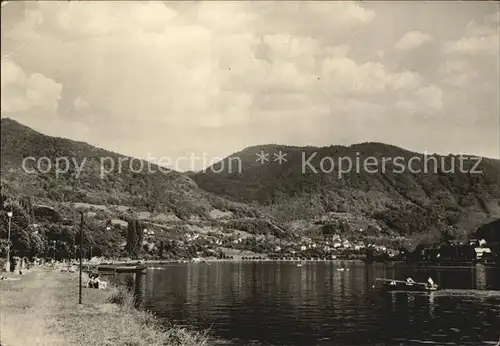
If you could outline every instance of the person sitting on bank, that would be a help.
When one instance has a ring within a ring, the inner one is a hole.
[[[100,274],[96,273],[94,275],[94,288],[98,289],[99,288],[100,280],[99,275]]]
[[[90,288],[98,288],[98,284],[97,275],[98,274],[93,273],[89,274],[89,280],[87,284],[87,287]]]
[[[102,289],[102,290],[106,289],[107,285],[107,282],[102,280],[98,277],[94,280],[96,280],[96,287],[94,288]]]
[[[94,281],[93,278],[93,273],[90,273],[89,276],[89,280],[87,282],[87,288],[92,288],[94,283],[92,282]]]
[[[406,279],[406,283],[407,285],[411,285],[415,284],[415,282],[411,277]]]

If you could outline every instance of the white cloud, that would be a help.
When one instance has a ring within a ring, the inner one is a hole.
[[[321,48],[321,43],[311,37],[295,37],[285,34],[277,34],[265,35],[263,38],[262,43],[268,46],[271,55],[266,57],[270,60],[277,60],[275,59],[284,60],[295,61],[302,58],[307,57],[318,52]],[[338,47],[341,51],[350,49],[349,47]]]
[[[441,65],[439,70],[442,75],[448,75],[460,72],[463,72],[468,66],[468,65],[467,61],[463,60],[449,60],[451,61],[447,61]]]
[[[248,28],[253,26],[254,24],[255,17],[251,11],[248,11],[248,6],[243,2],[200,2],[199,6],[196,10],[196,18],[200,23],[216,32],[232,33],[232,34],[244,32],[246,33]]]
[[[1,81],[1,89],[3,93],[5,87],[10,84],[18,82],[22,83],[26,80],[26,76],[23,69],[17,64],[10,60],[2,60],[1,65],[1,75],[0,73]]]
[[[55,111],[57,107],[57,103],[61,96],[62,86],[61,84],[57,83],[53,80],[42,75],[38,73],[34,73],[27,79],[26,84],[26,94],[27,98],[30,102],[32,107],[45,107],[50,110]]]
[[[422,83],[418,74],[407,71],[390,72],[379,62],[358,63],[348,56],[351,47],[345,44],[325,45],[315,38],[278,32],[257,37],[256,16],[247,3],[201,3],[194,16],[186,17],[160,3],[97,3],[72,2],[67,4],[41,3],[42,13],[59,19],[53,25],[73,39],[58,48],[57,54],[47,51],[54,56],[46,61],[72,71],[75,65],[86,70],[72,81],[85,96],[85,102],[121,118],[135,118],[138,114],[146,112],[150,118],[172,125],[180,126],[195,123],[201,126],[223,126],[222,119],[230,119],[230,123],[245,123],[248,118],[248,105],[254,94],[264,92],[283,93],[300,92],[310,96],[318,92],[324,94],[373,93],[395,90],[416,88]],[[302,10],[319,15],[329,15],[330,19],[323,24],[342,30],[368,23],[375,17],[374,12],[353,3],[342,3],[331,5],[308,3],[298,5]],[[150,22],[140,19],[148,16],[152,18]]]
[[[343,1],[339,2],[313,1],[297,1],[293,2],[257,2],[250,7],[249,11],[260,14],[261,19],[255,23],[255,31],[261,33],[266,33],[268,30],[280,32],[291,35],[305,35],[317,38],[322,41],[329,41],[334,37],[344,39],[358,30],[370,24],[376,16],[376,12],[363,6],[356,2]]]
[[[90,105],[89,104],[85,99],[80,96],[79,96],[75,99],[74,104],[74,109],[78,112],[84,112],[90,109]]]
[[[411,32],[407,32],[395,45],[395,49],[400,50],[409,50],[414,49],[419,47],[425,43],[431,41],[432,37],[428,34],[417,31],[413,31]]]
[[[89,104],[120,119],[134,119],[145,112],[149,118],[171,126],[186,126],[194,123],[204,127],[218,127],[247,122],[249,118],[249,109],[258,93],[303,94],[306,99],[301,108],[318,100],[318,95],[376,94],[390,91],[415,89],[424,83],[417,73],[406,71],[390,71],[380,62],[358,62],[349,56],[350,46],[345,44],[325,45],[320,38],[308,37],[306,27],[303,35],[291,35],[287,32],[272,32],[259,37],[258,16],[247,3],[201,3],[191,17],[181,16],[178,11],[158,3],[95,3],[72,2],[68,3],[39,3],[40,13],[55,20],[47,24],[72,39],[51,49],[42,45],[56,42],[39,39],[29,47],[38,47],[46,52],[40,60],[63,69],[77,78],[69,80],[85,99],[74,97],[74,110],[82,112]],[[309,14],[325,17],[321,23],[331,30],[349,30],[372,21],[376,13],[357,4],[345,2],[333,5],[321,3],[284,4],[284,13]],[[290,118],[302,116],[298,107],[297,112],[286,114]],[[263,8],[280,8],[266,3]],[[85,71],[76,73],[76,67]]]
[[[43,78],[53,78],[65,85],[59,114],[65,125],[77,120],[83,122],[75,128],[94,128],[85,132],[90,142],[139,157],[152,146],[171,155],[188,147],[193,150],[213,152],[217,155],[235,148],[269,141],[294,143],[314,138],[314,143],[331,144],[333,134],[362,141],[371,137],[372,129],[362,125],[365,120],[391,126],[402,107],[419,115],[435,113],[434,121],[445,117],[450,108],[450,92],[462,93],[455,86],[471,83],[474,89],[477,76],[491,81],[495,74],[481,70],[491,68],[467,58],[439,56],[444,52],[434,49],[449,33],[443,27],[463,28],[470,37],[494,35],[490,25],[477,20],[466,29],[461,16],[428,16],[433,28],[415,24],[414,32],[403,35],[408,29],[408,17],[415,14],[404,5],[396,9],[379,3],[327,2],[34,2],[29,4],[31,14],[22,17],[16,33],[8,40],[8,45],[16,47],[32,32],[36,37],[10,58],[18,64],[2,68],[2,110],[39,109],[43,99],[45,108],[53,108],[60,94],[60,86]],[[420,47],[417,54],[391,54],[394,42],[387,40],[389,34],[401,39],[398,46],[401,50]],[[453,103],[464,114],[475,105],[457,97]],[[165,144],[165,138],[177,143],[176,150]],[[262,130],[262,123],[279,125]],[[2,21],[2,39],[8,31]],[[431,35],[438,43],[427,45]],[[2,10],[2,19],[10,14]],[[388,131],[388,138],[398,131]]]
[[[3,36],[8,39],[23,40],[32,39],[37,36],[36,30],[44,21],[42,12],[39,10],[25,10],[24,15],[24,20],[20,21],[10,30]]]
[[[367,9],[354,2],[349,2],[347,1],[338,3],[333,6],[327,3],[317,2],[312,2],[303,4],[305,9],[313,12],[318,15],[325,16],[330,16],[330,24],[344,27],[350,26],[354,24],[366,24],[373,20],[375,16],[375,12]]]
[[[471,85],[479,77],[479,73],[475,70],[471,69],[468,62],[464,60],[451,60],[442,64],[439,69],[440,74],[446,84],[453,87],[463,87]]]
[[[335,93],[350,93],[354,92],[367,93],[381,93],[389,90],[412,89],[421,85],[421,79],[418,74],[407,71],[392,73],[386,70],[383,64],[379,62],[369,62],[358,64],[353,60],[344,56],[343,58],[337,58],[325,59],[322,64],[322,79],[325,86]]]
[[[437,110],[441,109],[443,105],[442,96],[443,98],[443,90],[438,87],[434,85],[423,87],[415,91],[415,95],[426,105],[432,109]]]
[[[450,43],[447,47],[447,52],[452,53],[475,54],[489,54],[493,55],[498,53],[499,47],[499,35],[488,35],[490,36],[472,37],[464,37],[457,41]]]
[[[43,75],[38,73],[34,73],[28,77],[22,68],[11,60],[2,60],[1,98],[1,108],[2,112],[17,112],[26,110],[32,108],[40,108],[50,112],[53,115],[57,108],[57,103],[60,98],[62,89],[62,85]]]
[[[464,36],[457,40],[447,42],[444,46],[444,51],[449,54],[474,54],[499,55],[500,53],[499,19],[500,11],[483,17],[481,21],[470,21],[466,27]]]
[[[425,86],[406,94],[402,94],[399,101],[396,103],[396,107],[403,109],[409,112],[416,113],[416,112],[425,113],[434,113],[442,109],[443,105],[443,90],[435,85],[428,85],[430,86]]]
[[[486,15],[479,21],[473,20],[468,23],[465,30],[467,36],[485,36],[498,34],[499,27],[500,23],[500,12],[497,12]]]
[[[478,74],[474,72],[469,72],[471,73],[462,73],[448,76],[444,77],[444,81],[447,85],[460,88],[458,87],[472,86],[474,81],[478,78]]]
[[[161,33],[165,31],[168,26],[177,16],[176,12],[159,2],[142,1],[144,2],[125,2],[103,5],[96,2],[78,3],[80,2],[69,2],[65,4],[45,4],[41,7],[43,12],[50,15],[53,11],[57,11],[57,24],[60,29],[76,34],[94,36],[124,35],[137,33],[137,31],[152,33]],[[128,26],[123,26],[124,22],[128,22]]]
[[[423,84],[423,78],[418,74],[413,72],[407,71],[402,71],[404,72],[390,74],[388,78],[390,84],[394,90],[410,90],[418,87]]]

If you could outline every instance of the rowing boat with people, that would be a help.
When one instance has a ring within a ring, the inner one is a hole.
[[[416,282],[409,278],[405,281],[399,280],[387,279],[377,278],[376,281],[383,282],[382,289],[388,292],[394,291],[417,292],[432,292],[440,290],[439,286],[433,282],[431,278],[429,278],[428,282]]]

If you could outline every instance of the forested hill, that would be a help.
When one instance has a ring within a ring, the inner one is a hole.
[[[229,202],[199,188],[195,182],[184,174],[141,160],[128,157],[83,143],[61,138],[46,136],[13,120],[2,118],[1,123],[1,172],[2,194],[8,197],[17,197],[30,196],[42,200],[67,203],[81,202],[97,205],[119,205],[135,207],[146,211],[169,213],[182,220],[193,218],[207,219],[211,210],[218,208],[229,209],[242,216],[251,216],[255,214],[248,206]],[[62,172],[57,174],[54,167],[58,161]]]
[[[500,160],[463,156],[462,161],[459,156],[424,155],[381,143],[363,143],[351,146],[309,147],[299,147],[272,145],[251,147],[234,154],[203,172],[192,174],[192,178],[203,189],[240,202],[266,204],[294,205],[293,212],[284,213],[283,218],[298,219],[330,213],[342,213],[371,220],[386,228],[401,234],[425,233],[451,227],[460,232],[470,232],[483,224],[500,216]],[[371,165],[365,170],[362,162],[369,157],[379,165]],[[257,161],[261,152],[269,154],[264,162]],[[347,173],[348,166],[346,158],[350,159],[354,168]],[[339,159],[344,161],[344,171],[339,173]],[[286,160],[279,163],[280,150]],[[242,169],[238,172],[235,168],[239,160]],[[361,168],[356,170],[357,158]],[[385,172],[381,169],[385,158]],[[331,171],[331,161],[336,166]]]
[[[389,158],[402,158],[403,165],[415,157],[425,160],[423,155],[380,143],[364,143],[348,147],[334,146],[320,148],[271,145],[251,147],[235,154],[218,164],[217,170],[208,169],[204,172],[185,174],[160,168],[156,165],[97,148],[85,143],[43,135],[10,119],[1,119],[1,162],[2,194],[14,198],[30,196],[49,204],[70,205],[76,202],[110,206],[128,206],[140,211],[171,215],[178,221],[206,220],[210,222],[223,213],[237,219],[268,217],[283,230],[290,234],[313,230],[318,220],[325,219],[336,229],[369,229],[367,236],[392,237],[437,234],[444,229],[452,229],[458,234],[466,235],[480,226],[500,217],[500,164],[499,160],[483,159],[476,168],[477,157],[465,160],[462,167],[458,156],[436,156],[437,170],[432,167],[425,173],[413,173],[419,168],[418,160],[412,164],[412,172],[386,160],[385,169],[374,172],[354,167],[351,171],[339,172],[337,164],[341,158],[350,158],[353,163],[371,157],[380,163]],[[22,167],[23,160],[28,157],[38,158],[47,157],[53,165],[58,158],[70,158],[68,171],[57,175],[54,170],[45,170],[47,162],[37,167],[34,160],[28,162],[27,170]],[[256,160],[261,151],[269,155],[262,163]],[[122,160],[121,168],[110,166],[110,162]],[[281,164],[277,161],[280,150],[284,155]],[[304,158],[308,163],[304,172]],[[331,170],[331,162],[337,165]],[[81,172],[76,165],[83,167]]]

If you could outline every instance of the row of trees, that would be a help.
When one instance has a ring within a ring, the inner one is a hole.
[[[7,213],[12,212],[10,220],[10,242],[11,256],[42,257],[61,259],[79,256],[80,233],[79,220],[60,220],[56,222],[52,220],[35,219],[32,203],[29,198],[7,200],[3,195],[0,201],[0,256],[6,256],[8,246],[9,217]],[[124,252],[123,245],[126,236],[119,229],[107,227],[101,221],[86,217],[84,221],[84,234],[82,254],[85,257],[95,256],[116,257],[124,256],[130,253],[133,257],[137,257],[140,251],[140,245],[142,241],[142,229],[137,220],[130,220],[129,224],[137,232],[137,236],[133,242],[127,241],[127,247]]]
[[[9,224],[8,212],[12,212],[10,245],[11,251],[11,256],[55,258],[57,260],[79,257],[80,231],[79,220],[63,220],[59,222],[35,220],[35,216],[31,204],[28,200],[10,200],[6,203],[2,202],[2,206],[0,210],[0,256],[5,257],[9,245],[7,241]],[[201,244],[193,244],[189,246],[182,246],[175,241],[160,236],[160,239],[145,239],[144,226],[139,220],[133,218],[127,219],[128,227],[124,230],[93,218],[84,218],[84,235],[82,253],[83,257],[100,256],[111,258],[128,257],[133,259],[140,258],[190,258],[202,255],[214,255]]]

